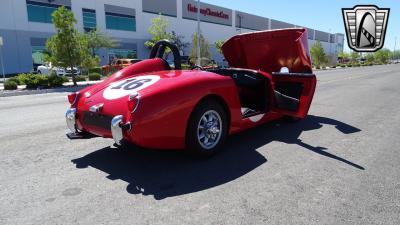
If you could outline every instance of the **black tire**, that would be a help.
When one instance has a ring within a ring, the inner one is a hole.
[[[188,123],[186,137],[186,151],[192,155],[196,157],[209,157],[219,152],[224,144],[227,137],[228,131],[228,123],[227,114],[224,108],[218,101],[211,99],[206,99],[198,104],[192,113]],[[211,111],[215,112],[219,115],[221,122],[220,138],[213,147],[208,149],[203,147],[198,138],[198,126],[201,119],[205,113]]]

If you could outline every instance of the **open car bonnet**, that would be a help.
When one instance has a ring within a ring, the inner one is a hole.
[[[301,29],[286,29],[256,32],[237,35],[226,41],[222,47],[222,51],[226,60],[228,61],[230,67],[252,69],[271,73],[274,72],[278,72],[284,67],[288,68],[290,73],[311,73],[312,71],[311,59],[309,54],[307,30],[303,28]]]

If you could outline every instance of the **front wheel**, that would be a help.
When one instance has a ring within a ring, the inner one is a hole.
[[[196,156],[209,156],[213,155],[219,151],[224,143],[227,136],[228,123],[227,118],[226,112],[224,108],[221,104],[214,100],[205,100],[198,105],[193,112],[189,121],[187,132],[186,141],[186,148],[188,152]]]

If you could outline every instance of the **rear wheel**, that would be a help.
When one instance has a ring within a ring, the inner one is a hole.
[[[186,148],[188,152],[196,156],[209,156],[213,155],[219,151],[224,143],[227,136],[227,117],[226,112],[224,108],[221,104],[214,100],[205,100],[198,105],[193,112],[189,121],[187,132],[186,141]]]

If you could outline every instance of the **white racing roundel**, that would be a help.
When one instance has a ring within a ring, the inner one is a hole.
[[[103,93],[103,97],[106,99],[111,100],[120,98],[128,95],[134,92],[137,92],[150,86],[157,82],[160,78],[159,76],[155,75],[146,75],[144,76],[138,76],[111,83],[105,90]]]

